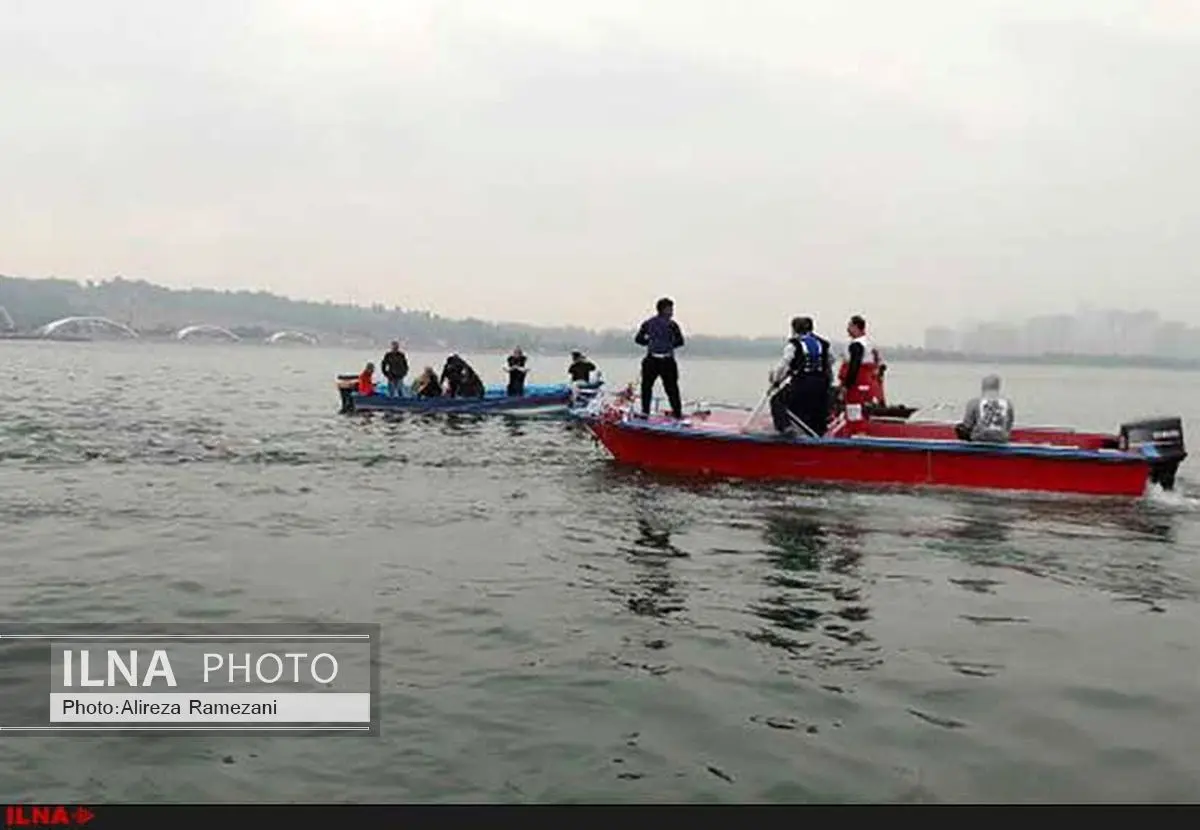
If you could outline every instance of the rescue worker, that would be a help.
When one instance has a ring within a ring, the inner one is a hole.
[[[641,409],[643,417],[649,415],[652,401],[655,382],[661,378],[664,390],[670,403],[672,416],[677,419],[682,418],[682,403],[678,381],[678,367],[674,355],[675,350],[684,346],[684,338],[678,323],[673,320],[674,306],[672,299],[663,297],[656,302],[656,315],[643,321],[634,338],[636,344],[646,347],[647,352],[641,363]]]
[[[792,422],[793,417],[816,436],[824,435],[828,427],[829,409],[829,395],[832,377],[829,342],[814,333],[811,317],[796,317],[791,320],[792,336],[787,340],[781,362],[771,372],[770,381],[777,386],[781,386],[772,398],[770,405],[775,428],[782,433],[795,434],[800,431]]]
[[[518,346],[506,359],[506,368],[509,378],[506,394],[510,396],[520,396],[524,395],[526,376],[528,372],[526,357]]]
[[[847,420],[861,420],[863,406],[886,406],[880,379],[880,370],[882,366],[879,353],[873,342],[866,336],[866,322],[859,314],[850,318],[847,329],[850,340],[847,359],[839,368],[839,395],[844,398]]]
[[[370,396],[375,393],[374,374],[375,367],[372,362],[368,362],[358,378],[357,393],[362,396]]]
[[[980,397],[974,398],[967,404],[963,421],[956,425],[955,430],[960,440],[989,443],[1007,443],[1010,439],[1014,421],[1014,409],[1010,400],[1000,395],[1001,379],[995,375],[988,375],[982,380]]]
[[[409,367],[406,355],[401,349],[399,341],[392,341],[390,350],[382,358],[380,368],[387,381],[387,393],[389,397],[399,397],[403,395],[403,388],[404,378],[408,373]]]

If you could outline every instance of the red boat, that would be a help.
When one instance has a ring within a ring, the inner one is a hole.
[[[643,418],[621,405],[608,404],[593,411],[587,425],[617,462],[651,471],[698,476],[783,481],[875,484],[1050,492],[1140,498],[1150,482],[1168,490],[1174,489],[1176,472],[1185,455],[1181,418],[1158,418],[1124,424],[1117,435],[1079,432],[1070,429],[1031,427],[1015,429],[1008,444],[984,444],[958,440],[953,423],[889,418],[867,418],[848,430],[844,421],[836,418],[827,437],[785,437],[768,428],[746,431],[746,413],[697,412],[678,421],[659,415]]]

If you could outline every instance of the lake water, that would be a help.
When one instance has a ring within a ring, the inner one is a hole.
[[[0,342],[5,377],[0,404],[0,509],[5,617],[22,622],[341,621],[382,625],[383,736],[377,737],[8,737],[0,769],[0,799],[11,801],[1043,801],[1194,800],[1200,786],[1200,601],[1200,474],[1186,461],[1178,493],[1128,505],[1067,499],[668,482],[616,469],[584,433],[564,422],[447,418],[401,420],[338,416],[333,377],[380,355],[319,348]],[[1174,372],[1007,366],[1000,369],[1021,420],[1114,430],[1120,421],[1163,412],[1200,424],[1197,375]],[[887,391],[895,403],[960,405],[991,367],[893,363]],[[767,362],[687,360],[682,358],[684,398],[754,405],[766,380]],[[531,383],[559,380],[566,360],[535,357]],[[633,380],[636,361],[602,360],[609,382]],[[501,356],[469,356],[488,381],[500,381]],[[439,358],[413,355],[414,370]]]

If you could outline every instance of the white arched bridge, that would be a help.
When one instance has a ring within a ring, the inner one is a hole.
[[[225,327],[208,324],[198,324],[185,327],[176,332],[176,339],[181,341],[194,338],[219,339],[231,342],[237,342],[241,340],[239,336]]]
[[[139,337],[138,333],[128,326],[108,318],[97,316],[72,316],[59,319],[46,324],[37,330],[38,335],[48,338],[65,335],[100,332],[118,335],[124,337],[134,339]]]
[[[69,316],[50,322],[36,330],[36,334],[46,338],[67,337],[102,333],[135,340],[141,336],[130,326],[102,316]],[[243,338],[228,328],[213,324],[194,324],[182,328],[175,332],[175,339],[179,341],[200,340],[219,340],[227,342],[240,342]],[[294,343],[315,345],[319,342],[316,336],[296,330],[280,330],[263,339],[266,344],[279,344]],[[0,331],[11,327],[11,319],[0,306]]]
[[[286,330],[288,331],[278,331],[266,338],[265,342],[269,344],[288,343],[300,343],[310,345],[316,345],[318,342],[317,337],[303,332]]]

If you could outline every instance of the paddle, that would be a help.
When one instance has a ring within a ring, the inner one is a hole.
[[[748,432],[754,422],[759,416],[775,395],[786,387],[791,382],[791,376],[789,375],[780,382],[771,384],[760,401],[743,424],[741,428],[742,433]]]

